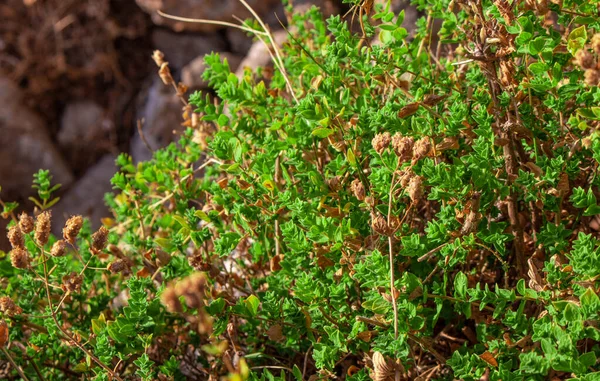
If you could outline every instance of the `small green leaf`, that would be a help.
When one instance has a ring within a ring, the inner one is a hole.
[[[454,280],[454,284],[455,292],[454,294],[456,298],[465,300],[464,299],[466,298],[467,290],[467,284],[468,282],[467,277],[464,273],[460,272],[458,272]]]
[[[256,316],[258,312],[258,310],[260,303],[259,299],[254,295],[251,295],[243,301],[247,309],[251,316]]]
[[[334,133],[333,129],[322,127],[317,127],[319,128],[315,128],[312,132],[312,135],[321,138],[325,138],[333,134]]]

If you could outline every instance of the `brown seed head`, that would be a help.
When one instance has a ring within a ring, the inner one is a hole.
[[[10,317],[21,314],[22,310],[11,298],[7,296],[2,296],[4,297],[0,297],[0,311],[4,313],[8,316]]]
[[[391,141],[391,136],[389,132],[386,132],[382,134],[376,134],[374,138],[372,140],[372,146],[375,151],[379,154],[380,154],[390,145]]]
[[[186,301],[186,304],[191,308],[199,308],[203,306],[203,300],[205,295],[206,289],[206,276],[202,273],[198,272],[191,275],[181,281],[176,285],[175,290],[177,294],[183,296]]]
[[[118,259],[108,265],[108,269],[112,274],[123,272],[127,273],[129,269],[129,267],[126,260],[122,259]]]
[[[50,252],[51,256],[56,257],[61,257],[65,255],[66,251],[66,242],[63,240],[58,240],[53,244]]]
[[[358,200],[363,201],[365,198],[366,194],[364,186],[360,180],[361,179],[355,179],[351,184],[351,190],[354,195]]]
[[[600,55],[600,33],[597,33],[596,35],[595,33],[591,40],[591,45],[593,49],[597,55]]]
[[[19,216],[19,226],[21,229],[23,233],[27,234],[32,232],[34,228],[34,219],[30,216],[24,212]]]
[[[40,246],[44,246],[48,241],[50,233],[51,227],[51,211],[44,211],[37,216],[35,227],[35,234],[34,232],[35,239]]]
[[[415,175],[411,168],[409,167],[410,168],[403,169],[397,172],[399,183],[400,184],[402,188],[406,188],[408,185],[410,181]]]
[[[24,248],[25,241],[24,238],[23,233],[19,225],[13,225],[9,230],[7,236],[11,245],[12,249],[20,248]]]
[[[585,49],[580,49],[575,55],[574,59],[576,64],[583,69],[594,69],[596,66],[596,61],[594,55],[586,49],[584,48]]]
[[[427,156],[429,153],[431,149],[431,143],[429,138],[425,137],[416,141],[413,147],[413,161],[417,161]]]
[[[393,136],[392,141],[392,145],[396,155],[400,158],[401,162],[406,162],[412,158],[412,154],[414,143],[414,139],[411,137],[405,137],[397,133]]]
[[[79,214],[68,219],[63,230],[63,236],[66,241],[74,245],[77,237],[82,227],[83,223],[83,218]]]
[[[60,287],[66,292],[77,292],[80,288],[82,284],[83,280],[83,276],[78,274],[74,272],[72,272],[68,275],[64,275],[62,279],[63,283]]]
[[[170,312],[174,313],[178,313],[183,311],[183,307],[173,286],[168,286],[161,295],[161,300],[163,304],[167,309]]]
[[[21,269],[25,269],[29,267],[30,261],[29,253],[26,249],[20,248],[15,248],[10,252],[11,262],[13,267]]]
[[[91,238],[92,238],[91,250],[95,255],[99,254],[103,250],[104,250],[107,244],[109,231],[102,225],[98,230],[98,231],[93,234]]]
[[[423,196],[423,192],[422,177],[420,176],[415,176],[410,179],[407,190],[408,194],[410,198],[413,202],[418,202]]]
[[[391,230],[387,223],[386,219],[383,216],[379,215],[374,215],[373,217],[372,215],[372,220],[371,224],[374,231],[378,234],[388,236],[391,232]]]
[[[584,76],[584,82],[589,86],[597,86],[600,80],[600,72],[594,69],[589,69],[585,71]]]

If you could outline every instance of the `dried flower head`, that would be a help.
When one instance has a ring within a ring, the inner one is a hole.
[[[36,242],[43,247],[48,241],[51,229],[51,211],[44,211],[37,216],[35,227],[35,232],[34,234]]]
[[[358,200],[363,201],[365,198],[366,194],[364,186],[360,179],[355,179],[351,184],[351,190],[354,195]]]
[[[65,255],[66,251],[66,242],[63,240],[58,240],[53,244],[50,252],[51,256],[56,257],[61,257]]]
[[[402,188],[406,188],[408,185],[410,181],[415,175],[411,168],[410,167],[398,171],[397,176],[398,174],[399,184],[400,184]]]
[[[507,24],[508,25],[512,25],[515,17],[513,12],[512,7],[508,1],[509,0],[495,0],[494,3],[497,7],[500,14],[504,19]]]
[[[395,371],[393,363],[389,360],[386,360],[384,356],[379,352],[374,352],[372,359],[373,363],[373,377],[372,377],[374,381],[386,381],[393,380],[394,378]]]
[[[429,138],[425,137],[416,141],[413,147],[413,161],[417,161],[427,156],[429,153],[431,149],[431,142]]]
[[[65,240],[73,245],[75,245],[77,237],[82,227],[83,223],[83,216],[77,215],[69,218],[66,223],[63,229],[63,236]]]
[[[83,280],[83,276],[78,274],[74,272],[72,272],[68,275],[64,275],[62,279],[63,283],[60,287],[66,292],[77,292],[80,288],[82,284]]]
[[[595,33],[591,39],[591,44],[592,48],[598,56],[599,54],[600,56],[600,33],[597,33],[596,35]]]
[[[0,311],[10,317],[21,314],[22,310],[11,298],[7,296],[2,296],[4,297],[0,297]]]
[[[589,86],[597,86],[600,80],[600,72],[594,69],[589,69],[584,72],[585,83]]]
[[[182,312],[183,308],[178,296],[178,295],[173,286],[168,286],[161,295],[161,300],[163,304],[169,312],[175,313]]]
[[[109,244],[107,248],[110,252],[113,255],[118,258],[123,258],[124,256],[124,255],[121,249],[117,246],[113,244]]]
[[[372,220],[371,224],[374,231],[379,234],[387,236],[388,235],[392,232],[392,230],[388,225],[387,221],[386,220],[383,216],[379,215],[372,215]]]
[[[168,63],[169,62],[163,62],[160,66],[159,73],[158,71],[159,76],[165,85],[168,85],[174,83],[174,81],[169,68]]]
[[[579,49],[581,50],[577,51],[574,57],[574,60],[577,65],[583,69],[594,69],[596,66],[596,61],[594,55],[586,49]]]
[[[12,249],[20,248],[24,248],[25,241],[24,238],[23,233],[19,225],[13,225],[9,230],[7,236],[11,245]]]
[[[108,270],[113,274],[122,272],[124,273],[128,273],[129,271],[129,267],[127,261],[123,259],[118,259],[108,265]]]
[[[105,249],[108,242],[108,237],[109,231],[103,225],[91,237],[92,241],[91,246],[92,253],[96,255],[100,253],[101,251]]]
[[[154,50],[153,55],[152,53],[152,58],[159,68],[160,67],[161,67],[164,62],[164,54],[159,50]]]
[[[29,253],[26,249],[20,248],[14,248],[10,253],[11,263],[13,267],[21,269],[25,269],[29,267],[30,261]]]
[[[19,226],[23,233],[27,234],[32,232],[34,228],[34,219],[26,213],[24,211],[19,217]]]
[[[405,137],[397,133],[393,136],[392,141],[392,145],[396,155],[400,158],[401,162],[405,162],[411,159],[413,150],[414,140],[412,137]]]
[[[191,308],[199,308],[203,306],[203,302],[206,290],[206,276],[202,273],[198,272],[191,275],[181,281],[176,285],[175,289],[178,295],[183,296],[185,300],[187,305]]]
[[[337,192],[338,191],[341,189],[341,181],[339,176],[334,176],[336,177],[328,178],[326,181],[327,185],[331,191]]]
[[[408,194],[410,198],[413,202],[418,202],[423,196],[423,190],[422,177],[420,176],[415,176],[410,179],[407,190]]]
[[[391,141],[391,136],[389,132],[385,132],[385,133],[376,134],[374,138],[372,140],[372,146],[375,151],[379,154],[380,154],[390,145]]]

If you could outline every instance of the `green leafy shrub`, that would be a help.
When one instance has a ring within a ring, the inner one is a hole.
[[[75,236],[63,256],[52,256],[55,238],[39,241],[45,214],[38,216],[34,233],[26,216],[11,230],[15,248],[8,256],[29,255],[22,270],[0,261],[3,282],[2,327],[4,352],[27,377],[115,379],[216,379],[222,375],[231,380],[376,379],[500,380],[599,379],[599,343],[600,207],[597,202],[600,141],[598,137],[600,26],[596,3],[581,1],[437,1],[415,0],[414,4],[428,16],[419,20],[412,36],[402,27],[403,17],[366,1],[354,1],[361,28],[354,34],[339,15],[324,21],[315,7],[303,15],[290,12],[290,37],[281,51],[274,51],[276,70],[246,71],[240,80],[216,54],[208,55],[205,76],[219,98],[197,93],[189,99],[201,118],[177,143],[155,153],[153,160],[134,165],[126,154],[119,157],[120,172],[112,179],[120,194],[106,198],[115,216],[93,235],[86,223],[79,232],[67,227],[64,239]],[[42,209],[48,206],[50,181],[39,181]]]

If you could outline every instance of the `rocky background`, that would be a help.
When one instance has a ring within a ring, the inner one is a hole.
[[[137,122],[143,120],[142,128],[147,141],[155,149],[170,143],[181,122],[181,104],[171,87],[163,85],[158,76],[151,55],[154,48],[163,51],[176,80],[181,80],[193,90],[207,90],[201,76],[204,69],[203,55],[215,51],[227,58],[232,69],[241,72],[244,67],[255,67],[269,64],[269,57],[260,43],[253,44],[252,38],[238,30],[211,25],[177,22],[163,18],[156,11],[185,17],[236,22],[234,15],[244,20],[251,16],[238,0],[3,0],[0,4],[0,129],[0,198],[4,201],[19,201],[23,209],[32,210],[34,204],[26,199],[35,193],[31,186],[33,175],[39,168],[50,169],[55,183],[63,184],[59,194],[61,201],[53,208],[55,233],[60,233],[62,221],[72,214],[86,215],[97,226],[101,218],[109,215],[103,201],[104,194],[111,191],[110,179],[116,170],[114,161],[119,152],[129,152],[135,161],[146,160],[152,155],[138,135]],[[277,38],[286,39],[279,20],[285,20],[281,0],[246,0],[276,32]],[[315,4],[327,15],[348,11],[348,6],[340,0],[294,0],[298,13]],[[414,23],[417,11],[407,7],[406,23]],[[0,234],[0,250],[7,250],[6,234]],[[404,1],[393,1],[396,11],[405,8]],[[0,218],[0,232],[5,231],[6,220]]]

